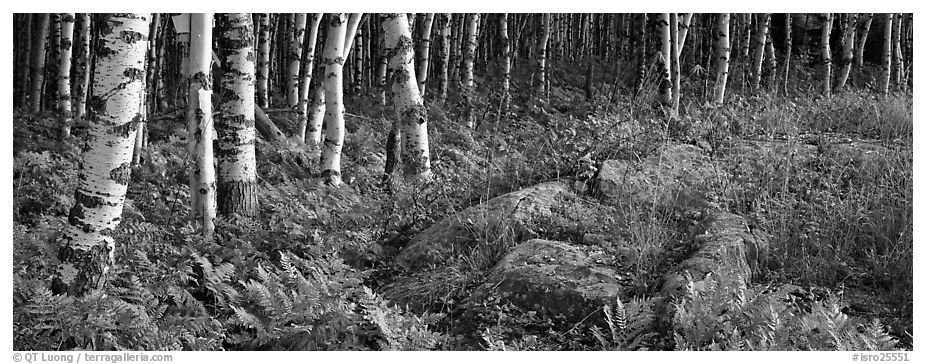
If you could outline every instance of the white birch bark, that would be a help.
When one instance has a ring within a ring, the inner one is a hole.
[[[322,19],[323,13],[311,13],[309,16],[308,27],[308,38],[306,41],[306,58],[303,63],[304,71],[304,78],[300,84],[299,97],[299,123],[297,131],[297,139],[303,143],[307,143],[307,134],[314,135],[320,131],[320,125],[310,125],[308,112],[309,104],[309,94],[312,84],[313,72],[315,68],[315,49],[317,41],[319,25]]]
[[[856,45],[855,66],[861,68],[864,63],[864,55],[865,47],[869,33],[870,27],[875,14],[871,13],[868,13],[865,18],[865,20],[860,24],[862,24],[858,38],[858,44]]]
[[[255,127],[255,69],[253,44],[254,40],[252,18],[248,13],[229,13],[217,16],[217,23],[219,32],[218,49],[223,58],[221,64],[223,72],[220,80],[223,92],[218,109],[218,117],[216,121],[218,181],[217,199],[219,213],[225,215],[238,214],[248,216],[256,216],[258,207],[257,192],[255,145],[256,134]]]
[[[731,50],[730,42],[729,29],[730,13],[721,13],[716,16],[715,42],[716,60],[716,67],[715,72],[716,76],[716,80],[714,88],[713,103],[717,105],[723,104],[725,92],[729,71],[729,62]]]
[[[771,14],[767,13],[758,14],[757,20],[758,26],[756,33],[753,54],[751,76],[750,83],[753,90],[758,90],[762,76],[762,64],[764,60],[764,55],[766,44],[766,39],[770,22]]]
[[[61,33],[57,81],[57,108],[58,112],[61,117],[61,136],[70,136],[70,125],[72,120],[71,101],[71,86],[70,79],[74,26],[75,20],[74,13],[62,13],[60,17]]]
[[[325,77],[324,81],[325,97],[325,111],[324,122],[326,126],[325,140],[322,149],[322,161],[321,165],[322,175],[326,184],[335,187],[339,186],[341,182],[340,158],[344,137],[343,73],[343,68],[345,57],[345,41],[347,30],[347,17],[345,13],[333,13],[328,15],[328,33],[322,61],[325,66]]]
[[[270,62],[270,28],[271,22],[269,13],[262,13],[260,19],[259,42],[257,69],[257,82],[256,89],[258,106],[265,109],[269,108],[269,86],[268,82],[269,78]]]
[[[471,129],[475,129],[475,114],[473,102],[473,98],[475,91],[474,76],[473,69],[474,65],[480,14],[476,13],[470,15],[465,38],[465,48],[463,60],[462,83],[466,101],[466,118],[467,127]]]
[[[287,74],[286,93],[287,106],[291,108],[295,107],[299,101],[298,87],[299,81],[299,70],[301,61],[302,47],[304,39],[306,24],[306,13],[296,13],[294,22],[292,38],[289,46]]]
[[[858,16],[855,12],[847,15],[848,17],[848,23],[846,27],[842,45],[842,56],[840,59],[840,68],[838,77],[834,88],[836,92],[840,92],[845,86],[849,77],[853,63],[855,39],[856,28]]]
[[[429,181],[432,175],[430,164],[427,125],[427,113],[416,80],[414,60],[414,46],[405,13],[385,14],[382,22],[385,38],[386,54],[392,55],[389,60],[389,67],[392,71],[392,85],[394,109],[401,126],[404,175],[416,181]]]
[[[424,21],[421,25],[421,31],[420,38],[418,42],[418,46],[415,53],[418,58],[416,65],[417,67],[417,71],[416,80],[417,78],[419,92],[422,98],[424,97],[426,88],[429,65],[430,41],[430,36],[435,15],[434,13],[427,13],[424,17]]]
[[[53,285],[55,291],[80,296],[90,291],[102,289],[114,260],[115,243],[113,234],[120,221],[131,171],[130,167],[140,104],[139,99],[144,90],[143,85],[147,36],[150,14],[112,14],[105,20],[96,49],[96,72],[93,86],[96,91],[91,106],[93,111],[88,122],[88,141],[82,150],[78,173],[78,186],[75,192],[75,204],[70,211],[68,224],[62,235],[58,255],[61,263],[56,272]]]
[[[821,42],[821,55],[824,66],[823,73],[823,93],[825,97],[831,97],[831,73],[832,58],[829,43],[833,20],[832,17],[832,13],[824,13],[824,19],[823,30]]]
[[[891,68],[892,52],[891,48],[892,40],[892,28],[893,14],[888,13],[884,15],[883,24],[882,54],[881,75],[880,93],[885,94],[889,93],[889,87],[891,75]]]
[[[204,238],[211,239],[213,233],[216,214],[216,179],[214,163],[213,142],[214,130],[211,99],[212,91],[212,75],[211,71],[212,55],[212,33],[213,13],[193,13],[191,16],[189,70],[190,76],[188,114],[189,147],[196,161],[191,177],[191,197],[196,196],[191,202],[193,215],[197,217],[202,224]]]
[[[500,31],[502,46],[502,100],[499,112],[499,118],[503,118],[506,117],[509,110],[510,96],[510,40],[508,34],[508,13],[502,13],[500,19]]]

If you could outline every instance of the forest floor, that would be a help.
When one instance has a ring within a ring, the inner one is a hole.
[[[348,97],[347,133],[342,164],[345,185],[337,189],[321,186],[316,158],[307,146],[289,140],[257,143],[261,210],[259,218],[219,218],[216,241],[203,242],[189,221],[184,122],[178,119],[152,122],[142,165],[133,171],[122,222],[117,233],[116,266],[104,292],[78,299],[51,295],[46,286],[56,264],[56,238],[73,203],[79,137],[57,143],[53,116],[14,113],[14,346],[17,350],[98,349],[441,349],[445,350],[758,349],[857,349],[839,340],[882,324],[900,349],[912,347],[912,97],[851,90],[821,99],[809,85],[798,85],[790,98],[764,94],[742,98],[735,86],[723,108],[683,101],[680,118],[667,123],[660,110],[649,105],[651,82],[635,100],[607,73],[586,97],[584,73],[554,72],[549,101],[542,106],[529,102],[528,73],[514,75],[512,114],[501,120],[495,113],[497,94],[477,95],[478,129],[470,132],[461,121],[462,104],[452,91],[447,104],[428,104],[431,154],[435,180],[425,186],[396,182],[388,189],[380,183],[391,113],[364,97]],[[781,302],[761,301],[786,286],[792,301],[806,301],[793,318],[756,319],[765,311],[789,312]],[[287,133],[295,129],[295,116],[285,111],[269,114]],[[744,287],[725,292],[726,270],[738,270],[733,276]],[[771,322],[777,325],[760,338],[747,333]],[[832,331],[835,341],[816,337],[815,324]],[[682,94],[697,100],[702,86],[689,84]],[[810,77],[811,68],[796,68],[794,78]],[[678,278],[685,295],[668,292]],[[716,319],[695,319],[704,312],[715,312]],[[716,243],[728,231],[737,239]],[[710,311],[735,306],[737,313]]]

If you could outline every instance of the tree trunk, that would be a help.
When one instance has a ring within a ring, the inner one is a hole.
[[[782,78],[782,88],[783,94],[786,98],[788,95],[788,87],[790,63],[792,48],[792,40],[791,13],[786,14],[785,27],[785,50],[783,70],[781,80]]]
[[[892,64],[894,68],[893,74],[894,78],[895,86],[898,91],[901,89],[904,82],[904,64],[903,53],[901,47],[901,40],[903,32],[903,13],[895,13],[892,23],[892,46],[892,58],[893,56]]]
[[[302,80],[300,84],[298,114],[299,122],[296,137],[300,142],[305,143],[308,126],[309,93],[312,85],[313,71],[315,68],[315,49],[317,41],[319,25],[322,19],[323,13],[310,13],[308,23],[308,35],[305,45],[304,55],[300,69],[303,74]]]
[[[52,287],[54,292],[77,296],[103,288],[109,270],[114,263],[115,242],[113,236],[120,221],[131,171],[130,165],[136,129],[134,121],[138,112],[140,95],[144,92],[142,79],[144,72],[149,14],[119,14],[108,16],[100,32],[101,42],[95,50],[97,62],[93,88],[98,91],[91,105],[93,112],[88,122],[88,143],[83,150],[78,170],[78,186],[75,192],[75,205],[71,208],[67,226],[62,234],[58,256],[61,263],[54,277]]]
[[[473,69],[477,44],[477,39],[480,14],[476,13],[470,15],[465,37],[466,45],[463,60],[462,76],[461,76],[466,108],[465,116],[467,128],[471,129],[475,129],[475,106],[473,101],[475,89]]]
[[[77,57],[77,66],[75,70],[76,85],[75,90],[76,116],[82,119],[86,116],[86,105],[87,95],[91,77],[90,67],[91,37],[90,31],[91,19],[90,14],[82,12],[79,16],[81,26],[79,30],[80,35],[79,42],[79,52]]]
[[[343,77],[342,79],[345,52],[345,40],[347,32],[347,17],[345,13],[329,13],[328,18],[328,30],[326,44],[323,55],[323,63],[326,68],[325,73],[325,111],[324,122],[326,130],[326,135],[322,152],[322,176],[327,184],[334,187],[340,186],[341,181],[340,158],[344,135]]]
[[[777,86],[777,58],[775,52],[774,42],[772,36],[767,36],[765,42],[765,55],[767,67],[767,72],[766,73],[768,76],[765,81],[768,89],[776,90]]]
[[[417,61],[417,75],[418,87],[421,97],[424,98],[427,83],[427,79],[429,64],[430,36],[435,13],[428,13],[424,16],[424,20],[421,26],[421,31],[416,51]]]
[[[755,44],[753,53],[751,73],[750,83],[753,90],[758,90],[761,81],[762,71],[762,66],[764,59],[764,52],[766,45],[766,39],[771,16],[768,13],[758,14],[757,22],[758,26],[755,38]]]
[[[892,39],[892,26],[893,14],[889,13],[884,14],[883,27],[882,54],[882,65],[880,91],[883,95],[889,93],[889,87],[891,75]]]
[[[739,21],[739,33],[740,33],[738,58],[739,58],[738,64],[742,65],[742,76],[741,85],[744,92],[747,88],[747,82],[749,78],[750,64],[749,65],[750,55],[750,27],[752,18],[750,14],[740,14]]]
[[[271,44],[270,31],[270,13],[262,13],[260,17],[259,46],[258,53],[256,84],[257,103],[260,108],[269,108],[269,86],[268,84],[270,68],[270,48]]]
[[[875,14],[869,12],[862,24],[858,38],[858,42],[856,46],[855,65],[859,68],[863,67],[864,61],[864,55],[865,47],[869,33],[870,27]]]
[[[647,14],[637,14],[638,21],[635,34],[635,54],[636,56],[637,68],[633,91],[634,99],[642,91],[644,84],[646,73],[646,50],[647,46],[646,37]]]
[[[346,60],[350,54],[352,49],[352,45],[356,36],[358,27],[363,15],[362,13],[351,13],[348,19],[347,28],[345,36],[344,53],[342,57]]]
[[[858,14],[854,13],[847,14],[848,18],[842,45],[842,56],[840,59],[840,68],[834,89],[837,93],[842,91],[846,84],[851,71],[851,69],[853,62],[855,39],[855,32]]]
[[[41,101],[44,82],[44,78],[46,51],[46,36],[49,30],[49,14],[45,13],[32,14],[36,19],[34,22],[36,26],[33,36],[32,54],[30,67],[31,73],[30,78],[31,82],[30,95],[30,110],[34,113],[39,113],[41,110]]]
[[[430,181],[431,175],[427,128],[427,111],[424,106],[415,77],[414,54],[413,43],[405,13],[385,14],[382,18],[382,28],[385,36],[386,54],[390,54],[389,67],[392,71],[392,87],[394,107],[397,119],[401,124],[402,156],[405,177],[418,181]]]
[[[681,18],[678,23],[677,26],[679,30],[679,40],[678,44],[679,50],[679,54],[681,55],[685,45],[689,28],[694,14],[692,13],[683,13]]]
[[[913,68],[913,30],[912,13],[907,13],[903,15],[904,21],[906,25],[904,33],[900,36],[902,41],[902,47],[898,50],[905,54],[904,59],[907,65],[905,69],[903,82],[902,85],[902,90],[905,94],[912,86],[913,76],[912,78]]]
[[[190,73],[188,126],[190,151],[195,157],[196,163],[191,175],[191,204],[193,213],[202,223],[204,236],[207,240],[212,238],[216,213],[216,180],[213,149],[214,130],[211,99],[212,91],[212,75],[211,71],[212,55],[212,33],[213,13],[191,13],[190,18],[190,48],[189,67]]]
[[[657,68],[660,73],[658,87],[658,100],[661,105],[665,106],[669,106],[672,101],[671,58],[671,37],[669,13],[659,13],[657,21],[657,27],[659,35],[658,39],[660,43],[658,48],[659,52],[657,56]]]
[[[146,95],[147,93],[147,79],[144,73],[142,75],[142,93],[137,101],[139,105],[138,119],[135,121],[137,124],[133,149],[133,153],[131,166],[136,167],[140,165],[141,161],[141,155],[144,149],[145,139],[145,132],[148,112],[146,107],[147,101]],[[148,38],[150,45],[151,34]]]
[[[380,105],[385,106],[387,101],[386,98],[387,65],[387,56],[385,53],[385,47],[384,36],[381,31],[378,38],[378,45],[379,53],[377,61],[377,69],[376,78],[378,85],[379,96],[378,96],[377,100]]]
[[[71,86],[70,79],[72,52],[73,36],[75,18],[73,13],[62,13],[60,16],[61,32],[57,82],[58,87],[57,92],[57,110],[61,118],[60,131],[60,136],[65,137],[70,136],[70,130],[72,118],[71,103]]]
[[[440,66],[437,73],[438,89],[438,94],[437,99],[440,103],[446,100],[449,82],[449,78],[451,39],[451,35],[452,17],[450,13],[442,13],[439,25],[440,29],[440,46],[439,50],[440,58]]]
[[[18,67],[16,73],[19,80],[19,86],[16,90],[16,105],[18,108],[27,106],[29,90],[30,57],[34,35],[33,32],[33,20],[35,16],[27,13],[22,15],[23,20],[22,36],[21,46],[18,50],[17,56],[19,61]]]
[[[508,35],[508,13],[502,13],[500,17],[500,30],[502,53],[502,97],[500,109],[498,113],[499,120],[506,118],[509,110],[510,98],[510,43]]]
[[[60,59],[61,33],[61,26],[60,22],[61,14],[57,13],[49,13],[49,24],[48,43],[46,47],[45,74],[45,85],[43,85],[42,106],[42,110],[52,110],[57,113],[58,71]]]
[[[678,23],[677,13],[670,13],[669,23],[670,33],[670,55],[672,78],[672,101],[670,114],[672,118],[677,118],[679,113],[680,91],[680,79],[679,44]]]
[[[255,147],[255,77],[254,50],[253,46],[254,38],[252,19],[248,13],[224,13],[217,16],[216,22],[218,32],[217,49],[223,58],[221,63],[222,75],[220,80],[222,91],[222,97],[218,106],[218,115],[215,125],[217,139],[216,150],[218,173],[217,200],[219,213],[226,216],[237,214],[248,216],[256,216],[258,211]]]
[[[300,82],[299,72],[307,19],[305,13],[296,13],[294,18],[292,38],[289,39],[287,58],[288,62],[285,95],[286,93],[287,107],[292,108],[297,107],[299,100],[299,80]]]
[[[160,14],[156,13],[152,14],[151,29],[149,37],[149,42],[150,46],[147,55],[146,84],[146,93],[148,100],[145,110],[153,114],[156,110],[156,106],[158,83],[157,77],[158,73],[159,46],[161,46],[158,42]]]
[[[715,49],[717,53],[716,70],[715,68],[716,79],[713,97],[713,103],[717,105],[723,104],[729,67],[729,61],[731,50],[729,32],[729,27],[730,13],[722,13],[717,15],[715,35]]]
[[[449,49],[450,55],[449,70],[448,68],[449,75],[448,80],[456,81],[459,86],[460,83],[460,76],[459,71],[461,60],[460,54],[461,52],[461,43],[464,24],[466,18],[465,14],[452,14],[451,33],[451,43]]]
[[[549,40],[550,32],[550,14],[548,13],[542,14],[540,28],[541,33],[537,45],[537,52],[535,86],[534,91],[536,96],[535,98],[540,104],[544,103],[544,94],[546,79],[547,67],[546,69],[547,48],[547,44]]]
[[[832,13],[825,13],[824,16],[823,31],[821,37],[821,56],[824,68],[823,73],[823,93],[826,98],[831,97],[831,63],[832,63],[830,47],[829,43],[833,20],[832,17]]]
[[[283,133],[260,107],[255,105],[254,113],[256,129],[265,139],[272,142],[284,139],[286,137]]]

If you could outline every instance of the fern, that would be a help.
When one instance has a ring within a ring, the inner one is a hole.
[[[652,310],[652,300],[635,299],[626,304],[617,299],[614,310],[608,305],[604,305],[602,309],[605,316],[605,321],[610,331],[610,338],[606,338],[599,328],[595,326],[591,326],[590,330],[601,346],[607,350],[638,350],[643,349],[649,345],[649,341],[655,337],[655,332],[653,326],[654,314]]]
[[[833,298],[808,303],[773,299],[774,295],[769,293],[754,295],[750,299],[746,288],[740,284],[731,284],[725,281],[725,275],[710,276],[697,288],[690,290],[685,299],[675,305],[673,336],[677,350],[896,350],[897,341],[888,335],[879,321],[864,322],[859,318],[852,318],[841,312],[841,305]]]

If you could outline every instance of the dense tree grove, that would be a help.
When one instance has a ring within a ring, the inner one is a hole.
[[[106,13],[17,13],[13,17],[14,232],[14,349],[19,350],[605,350],[884,350],[912,348],[912,153],[913,13],[561,13]]]

